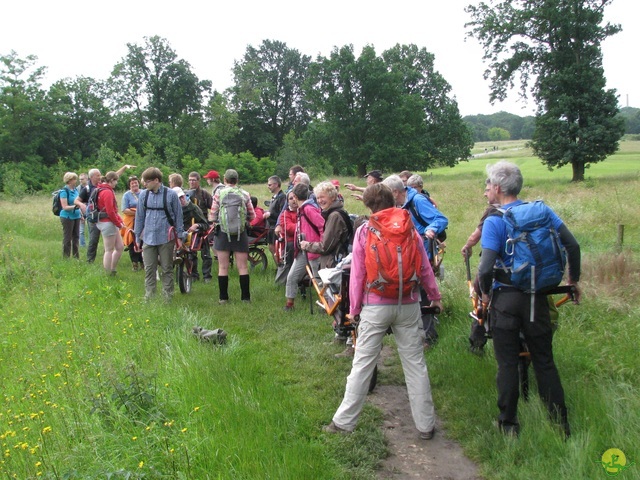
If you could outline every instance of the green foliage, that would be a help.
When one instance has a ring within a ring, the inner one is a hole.
[[[640,109],[631,107],[624,107],[620,109],[620,110],[618,115],[624,119],[625,125],[625,134],[640,134]]]
[[[284,136],[290,132],[302,133],[311,119],[311,114],[308,101],[304,94],[303,86],[308,74],[311,57],[288,47],[285,43],[271,40],[264,40],[258,49],[249,45],[242,60],[236,63],[233,69],[235,84],[230,90],[232,95],[232,102],[238,115],[239,125],[238,139],[240,149],[250,151],[258,157],[272,156],[282,144]]]
[[[510,134],[508,130],[501,128],[496,127],[488,129],[488,134],[489,140],[494,141],[501,141],[510,140]]]
[[[523,117],[505,112],[500,112],[490,115],[477,115],[467,116],[462,119],[472,128],[475,142],[480,142],[492,140],[489,136],[489,130],[493,128],[499,128],[508,131],[511,139],[517,140],[522,139],[531,139],[535,128],[534,117],[530,116]]]
[[[312,134],[307,138],[319,157],[328,159],[335,168],[350,165],[356,166],[358,174],[363,175],[369,168],[396,169],[426,169],[435,164],[453,165],[468,157],[472,142],[470,133],[462,121],[455,101],[448,98],[450,87],[444,79],[433,67],[433,55],[413,45],[398,45],[378,56],[372,46],[364,47],[359,57],[354,54],[353,46],[336,47],[329,58],[319,58],[314,72],[313,97],[316,110],[323,112],[322,121],[318,120]]]
[[[14,203],[20,203],[24,197],[27,187],[25,183],[22,179],[22,173],[16,166],[8,164],[0,165],[2,172],[0,179],[3,193]]]
[[[620,25],[602,24],[605,8],[612,0],[518,0],[510,2],[470,5],[465,9],[471,16],[469,36],[476,37],[485,49],[484,59],[491,63],[484,76],[491,79],[491,101],[502,101],[514,84],[514,77],[518,77],[523,98],[531,91],[537,103],[536,128],[532,141],[534,152],[551,169],[569,164],[573,167],[573,181],[583,181],[585,166],[603,160],[617,150],[619,140],[624,132],[623,120],[617,117],[617,101],[615,90],[606,90],[600,44],[608,37],[620,31]]]
[[[276,162],[268,158],[257,159],[249,152],[244,152],[237,155],[233,155],[229,153],[220,155],[216,154],[210,154],[208,158],[204,161],[204,170],[208,170],[212,169],[218,171],[222,175],[226,169],[235,169],[239,175],[240,183],[244,184],[259,183],[265,182],[268,177],[274,174],[276,166]]]

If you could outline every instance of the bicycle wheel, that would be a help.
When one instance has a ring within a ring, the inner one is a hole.
[[[191,290],[192,278],[188,271],[185,263],[189,261],[187,256],[184,261],[177,266],[176,273],[176,281],[179,287],[180,292],[184,294],[189,293]]]
[[[252,270],[256,269],[260,271],[264,271],[267,269],[268,261],[267,257],[265,253],[262,249],[258,248],[253,248],[249,250],[249,257],[248,257],[250,269]]]

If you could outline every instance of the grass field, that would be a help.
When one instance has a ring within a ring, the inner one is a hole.
[[[332,337],[329,317],[317,311],[313,316],[299,299],[293,314],[283,314],[284,290],[272,284],[274,269],[251,275],[252,305],[240,304],[237,272],[230,273],[230,305],[217,305],[217,285],[196,283],[190,295],[177,294],[171,304],[143,303],[143,275],[131,271],[125,253],[116,279],[105,276],[99,265],[61,259],[61,227],[50,211],[49,196],[26,197],[18,203],[0,200],[0,294],[4,305],[0,313],[0,447],[0,477],[24,478],[328,479],[375,478],[375,467],[387,452],[380,426],[382,413],[367,405],[355,435],[337,438],[322,434],[319,427],[330,420],[341,399],[350,364],[332,356],[342,349],[329,343]],[[640,399],[638,349],[640,338],[640,224],[640,142],[623,142],[620,153],[588,170],[584,184],[571,184],[571,170],[548,171],[519,143],[500,144],[498,151],[451,168],[436,169],[425,175],[427,187],[449,219],[445,280],[441,283],[446,311],[440,318],[440,343],[427,353],[437,412],[443,419],[448,432],[479,465],[486,479],[525,479],[606,478],[599,461],[606,449],[619,448],[633,465],[618,478],[640,478]],[[495,362],[490,347],[482,358],[468,353],[469,303],[460,248],[476,225],[483,209],[484,165],[504,157],[521,166],[525,179],[524,199],[544,198],[562,217],[583,246],[583,305],[561,307],[560,327],[554,339],[556,359],[567,397],[573,436],[566,443],[552,427],[536,394],[519,408],[523,431],[518,441],[502,437],[492,424],[496,415]],[[218,349],[198,343],[189,333],[195,324],[210,328],[224,328],[229,334],[228,345]],[[391,367],[379,382],[402,385],[401,369]],[[267,185],[253,185],[246,187],[262,201],[268,198]],[[349,198],[346,207],[354,213],[363,213],[361,205]],[[624,225],[624,245],[618,246],[618,225]]]

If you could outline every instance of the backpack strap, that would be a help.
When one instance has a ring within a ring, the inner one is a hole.
[[[303,216],[306,220],[307,222],[316,233],[319,237],[320,236],[320,232],[318,227],[313,223],[305,213],[305,208],[301,208],[299,209],[300,213],[300,216]]]
[[[149,209],[154,210],[164,210],[166,216],[169,223],[171,227],[174,227],[174,221],[169,212],[167,204],[167,187],[162,186],[163,190],[163,209],[153,207],[149,208],[148,205],[149,190],[146,191],[145,198],[143,203],[145,210]]]
[[[414,218],[425,228],[428,226],[428,223],[420,216],[414,203],[414,198],[412,198],[405,206],[404,208],[410,211]]]

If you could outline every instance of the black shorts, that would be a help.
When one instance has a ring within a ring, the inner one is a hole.
[[[221,231],[216,234],[214,238],[214,249],[217,250],[222,251],[241,252],[248,253],[249,249],[249,244],[246,230],[239,235],[230,235],[230,241],[227,234]]]

